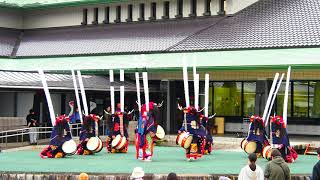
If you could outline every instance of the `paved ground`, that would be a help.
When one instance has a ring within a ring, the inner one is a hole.
[[[130,146],[128,154],[107,154],[105,150],[93,156],[72,156],[62,159],[41,159],[38,155],[40,151],[38,149],[7,152],[0,153],[0,171],[19,172],[79,172],[102,173],[130,173],[135,166],[142,166],[146,173],[163,173],[165,174],[173,171],[182,174],[238,174],[240,170],[247,162],[247,155],[243,152],[223,150],[217,150],[213,152],[213,154],[205,156],[200,160],[193,162],[187,162],[184,155],[184,151],[182,148],[174,147],[155,147],[155,154],[152,162],[142,162],[135,159],[135,154],[134,147]],[[316,156],[304,156],[300,155],[297,161],[289,166],[293,174],[311,174],[313,165],[317,162]],[[261,158],[257,162],[263,169],[267,161]]]

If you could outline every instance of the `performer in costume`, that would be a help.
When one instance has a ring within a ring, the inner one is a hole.
[[[207,117],[205,117],[205,116],[201,114],[200,117],[201,123],[205,132],[206,132],[205,136],[205,140],[204,153],[205,155],[210,154],[211,154],[211,153],[213,149],[213,140],[212,131],[213,123],[209,122],[209,121],[212,117],[211,118]]]
[[[185,108],[183,108],[178,104],[180,110],[183,110],[184,114],[184,121],[181,128],[179,129],[178,134],[176,141],[177,144],[186,149],[186,157],[188,161],[197,159],[201,158],[204,152],[205,141],[206,137],[206,133],[200,121],[200,117],[201,115],[199,110],[198,112],[199,102],[199,83],[200,75],[196,73],[196,69],[195,62],[193,67],[194,89],[194,105],[190,105],[189,89],[188,76],[186,61],[183,61],[183,76],[184,84],[185,104]],[[207,73],[205,76],[205,116],[208,117],[208,104],[209,76]]]
[[[61,158],[65,157],[66,154],[63,152],[62,147],[63,143],[72,139],[70,131],[70,128],[68,123],[69,119],[67,116],[63,115],[61,115],[56,118],[54,127],[51,134],[49,146],[48,146],[43,150],[41,151],[40,156],[42,158]]]
[[[263,147],[269,145],[269,142],[266,133],[264,123],[262,118],[256,115],[252,115],[250,118],[249,130],[247,138],[246,137],[247,141],[252,141],[256,142],[257,146],[255,153],[257,153],[260,155],[261,155]]]
[[[145,161],[151,161],[153,155],[154,143],[156,140],[160,140],[164,138],[165,133],[162,127],[156,123],[156,118],[160,108],[163,102],[158,105],[153,102],[149,102],[149,96],[148,79],[147,72],[142,73],[143,77],[143,81],[145,100],[145,104],[141,107],[140,90],[139,74],[137,71],[135,74],[136,81],[137,95],[137,103],[139,111],[139,118],[137,127],[135,131],[136,156],[136,158]]]
[[[112,124],[108,127],[112,127],[111,130],[111,132],[109,134],[109,138],[107,138],[107,151],[113,153],[127,153],[128,149],[128,146],[129,138],[127,129],[129,122],[127,118],[127,113],[123,112],[122,113],[120,108],[122,104],[118,103],[115,112],[112,116]],[[119,149],[112,147],[112,141],[115,140],[118,135],[122,136],[120,137],[125,137],[126,141],[126,142],[123,148]]]
[[[97,123],[96,123],[99,119],[100,118],[96,115],[92,114],[89,115],[84,117],[84,118],[80,132],[80,136],[79,138],[80,142],[77,147],[77,151],[76,154],[81,155],[91,155],[95,153],[87,148],[87,144],[90,138],[96,136],[96,127]]]
[[[149,105],[149,113],[147,110],[146,104],[143,105],[141,109],[141,117],[140,117],[136,131],[136,138],[135,136],[136,142],[136,158],[142,160],[150,161],[151,160],[153,155],[154,143],[156,139],[157,127],[156,119],[158,111],[159,111],[157,104],[153,102],[149,102],[148,107]]]
[[[184,122],[178,132],[179,134],[183,132],[186,132],[192,135],[192,142],[190,146],[191,147],[186,148],[186,156],[187,160],[195,160],[201,158],[204,152],[204,150],[206,135],[204,128],[201,128],[200,115],[200,113],[192,106],[188,106],[190,107],[183,109],[184,115]]]
[[[277,148],[281,153],[283,158],[287,161],[286,162],[292,163],[293,162],[297,159],[298,156],[296,151],[290,146],[289,138],[287,132],[286,125],[281,116],[272,116],[271,119],[272,139],[272,141],[273,147]]]

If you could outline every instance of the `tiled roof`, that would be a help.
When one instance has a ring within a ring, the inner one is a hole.
[[[18,39],[20,32],[17,30],[8,29],[0,28],[0,56],[10,56],[12,52],[17,39]]]
[[[40,89],[42,88],[42,84],[38,73],[32,72],[26,72],[4,71],[0,71],[0,87],[15,88],[27,88]],[[68,89],[74,90],[72,76],[68,74],[57,74],[47,73],[45,74],[48,85],[50,89]],[[104,76],[92,75],[82,75],[84,86],[86,90],[108,91],[110,87],[110,83],[108,77]],[[136,85],[130,81],[126,81],[125,87],[125,91],[136,91]],[[120,82],[115,82],[114,85],[116,91],[119,91]],[[151,87],[152,91],[155,88]],[[79,89],[79,84],[78,87]]]
[[[226,18],[215,25],[195,35],[189,37],[185,40],[177,44],[171,51],[207,50],[218,49],[232,49],[255,48],[268,48],[291,47],[295,47],[320,46],[320,0],[261,0],[231,17]]]
[[[185,51],[214,50],[233,49],[247,49],[297,47],[320,47],[320,0],[261,0],[250,6],[231,17],[219,17],[199,18],[184,20],[164,21],[136,23],[113,24],[94,26],[55,28],[32,30],[25,30],[24,34],[16,55],[18,57],[43,56],[54,56],[126,53],[124,54],[154,52]],[[0,56],[3,54],[10,55],[10,49],[12,45],[5,48],[6,53],[0,51]],[[0,34],[0,39],[6,36]]]
[[[23,40],[22,40],[16,56],[34,56],[69,55],[116,53],[147,52],[154,51],[164,51],[194,33],[216,22],[219,18],[210,18],[208,19],[197,19],[193,21],[188,20],[163,22],[128,24],[111,25],[91,27],[63,28],[59,29],[31,30],[25,31]]]

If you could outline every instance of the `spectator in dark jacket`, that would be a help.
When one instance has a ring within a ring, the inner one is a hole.
[[[273,149],[271,153],[271,157],[272,159],[271,161],[267,163],[264,174],[267,179],[272,180],[290,180],[290,170],[287,164],[281,156],[281,154],[279,150],[277,149]]]
[[[168,180],[178,180],[177,175],[176,173],[172,172],[168,174],[167,179]]]
[[[319,160],[314,166],[313,168],[312,175],[312,180],[319,180],[320,178],[320,146],[317,150],[317,156]]]

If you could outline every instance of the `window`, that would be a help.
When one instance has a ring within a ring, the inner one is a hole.
[[[0,97],[2,101],[7,103],[1,103],[0,108],[1,108],[0,113],[0,117],[14,117],[15,115],[16,108],[15,105],[15,93],[13,92],[0,92]],[[29,109],[31,108],[29,107],[28,107]]]
[[[211,0],[205,0],[205,5],[204,9],[205,7],[203,15],[206,16],[210,16],[211,14],[211,9],[210,11],[211,7]]]
[[[309,117],[312,118],[320,118],[320,110],[319,112],[320,106],[320,82],[318,81],[310,81],[309,84]]]
[[[281,85],[278,93],[277,95],[276,110],[277,108],[276,115],[281,115],[282,117],[283,113],[283,107],[285,91],[285,80],[284,80]],[[287,114],[289,118],[291,115],[291,102],[292,104],[291,97],[291,88],[290,88],[292,83],[290,81],[289,89],[288,104],[287,108],[288,106],[288,110]],[[271,114],[272,116],[274,112],[271,112]]]
[[[182,18],[183,12],[183,0],[177,0],[177,13],[176,18]]]
[[[190,0],[190,12],[189,16],[191,17],[195,17],[197,14],[196,10],[197,12],[197,0]]]
[[[164,8],[163,10],[163,14],[162,18],[164,19],[168,19],[169,17],[169,11],[170,5],[169,1],[164,1],[164,7],[163,5]]]
[[[126,20],[127,22],[131,22],[132,20],[133,9],[133,5],[131,4],[129,5],[128,6],[128,16]]]
[[[98,24],[98,8],[94,8],[94,13],[93,20],[92,24]]]
[[[107,24],[109,23],[110,13],[110,7],[105,7],[105,20],[103,21],[106,25]]]
[[[143,3],[142,2],[139,6],[139,11],[140,15],[138,19],[140,21],[144,21],[145,20],[144,16],[145,18],[145,4]]]
[[[305,82],[294,82],[293,85],[294,85],[293,90],[294,94],[293,92],[293,116],[296,117],[308,117],[308,83],[307,81]]]
[[[151,20],[155,20],[156,18],[156,4],[157,3],[153,2],[151,4],[151,12],[149,20],[150,19]]]
[[[243,116],[245,116],[247,117],[255,114],[255,106],[256,88],[256,82],[244,82],[243,85]]]
[[[87,25],[87,21],[88,9],[83,9],[83,20],[81,24],[83,25]]]
[[[116,23],[120,23],[121,21],[121,6],[117,6],[116,9],[116,18],[114,22]]]
[[[219,116],[241,116],[241,91],[242,83],[240,82],[215,82],[214,85],[214,93],[213,91],[214,97],[214,112]]]

